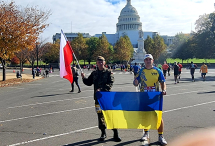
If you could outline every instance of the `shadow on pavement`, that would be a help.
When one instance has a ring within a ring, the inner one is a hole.
[[[51,94],[47,95],[35,96],[34,96],[30,98],[43,97],[47,97],[60,95],[71,94],[73,93],[65,93],[63,94]]]
[[[210,91],[206,92],[200,92],[196,94],[206,94],[211,93],[215,93],[215,91]]]
[[[125,84],[129,85],[133,85],[133,80],[132,82],[127,83],[123,83],[115,84],[115,83],[112,85],[127,85]]]
[[[111,139],[108,139],[104,141],[99,141],[99,139],[92,139],[78,142],[65,145],[62,146],[89,146],[101,144],[102,146],[102,143],[105,143],[109,141],[114,141],[112,137]]]
[[[161,146],[161,145],[158,141],[156,142],[150,143],[150,146]]]
[[[136,139],[138,140],[134,140],[118,143],[120,144],[116,144],[113,146],[121,146],[130,145],[134,145],[132,143],[138,142],[139,141],[140,142],[140,146],[143,146],[141,145],[142,141],[141,143],[140,139]],[[136,144],[135,143],[135,145],[136,145]]]

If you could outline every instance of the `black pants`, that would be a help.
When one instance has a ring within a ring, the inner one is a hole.
[[[97,111],[96,109],[98,120],[98,125],[99,129],[103,130],[107,128],[106,127],[104,116],[102,112],[103,111]],[[95,100],[95,107],[99,107],[98,106],[100,107],[98,102],[99,101]]]
[[[78,83],[78,78],[73,78],[73,83],[71,84],[72,90],[73,92],[74,90],[74,82],[75,82],[80,92],[80,87]]]
[[[167,70],[163,70],[164,77],[166,77],[166,74]]]
[[[194,80],[194,71],[191,71],[192,80]]]

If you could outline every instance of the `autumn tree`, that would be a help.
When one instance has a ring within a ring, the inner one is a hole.
[[[42,58],[43,62],[47,63],[45,64],[52,63],[58,63],[59,61],[59,54],[60,42],[58,39],[54,44],[50,43],[45,43],[47,44],[43,45],[43,50],[44,52],[41,58]]]
[[[20,66],[20,73],[22,73],[23,67],[23,65],[27,60],[29,53],[29,49],[26,48],[24,49],[19,50],[21,51],[15,52],[15,54],[19,60]]]
[[[165,52],[166,47],[166,43],[165,45],[163,38],[158,35],[157,35],[153,38],[154,42],[153,52],[148,52],[151,54],[152,54],[153,57],[156,61],[164,50]]]
[[[115,60],[117,60],[121,62],[125,61],[129,61],[132,57],[133,53],[133,47],[128,36],[122,36],[124,37],[120,37],[120,38],[116,43],[114,47],[114,56]]]
[[[31,50],[31,49],[35,48],[35,42],[37,41],[39,34],[43,32],[43,30],[49,25],[45,23],[50,14],[50,11],[46,11],[38,10],[37,7],[19,7],[13,2],[7,3],[2,1],[1,3],[0,1],[0,20],[1,18],[0,25],[0,61],[2,62],[3,68],[3,82],[6,78],[5,73],[5,64],[7,60],[12,59],[10,58],[14,56],[14,53],[27,48]]]
[[[17,58],[19,57],[14,56],[11,60],[11,64],[14,65],[16,65],[20,63],[19,59]]]
[[[107,62],[111,60],[111,55],[112,57],[113,50],[106,37],[103,33],[101,37],[99,37],[98,45],[96,50],[94,54],[94,59],[98,56],[103,56]]]

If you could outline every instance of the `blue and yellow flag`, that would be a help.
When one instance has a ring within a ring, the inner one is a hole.
[[[162,118],[163,97],[161,92],[97,92],[97,94],[96,95],[104,116],[106,124],[107,124],[107,129],[158,129],[160,126]]]

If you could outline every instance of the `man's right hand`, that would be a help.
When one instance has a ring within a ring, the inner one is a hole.
[[[134,85],[137,86],[138,86],[138,80],[136,78],[134,81]]]

